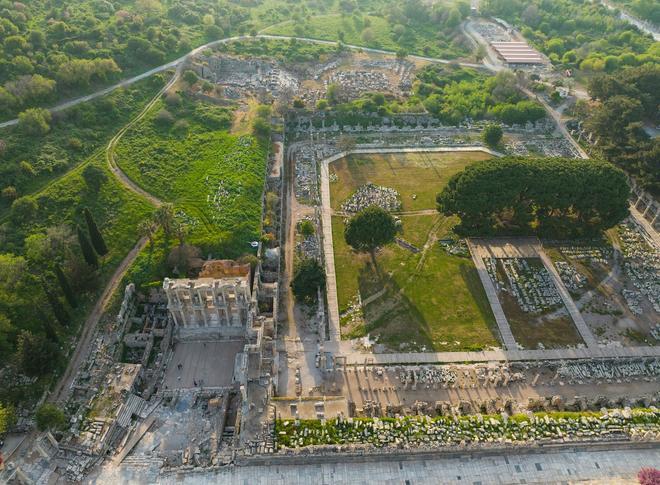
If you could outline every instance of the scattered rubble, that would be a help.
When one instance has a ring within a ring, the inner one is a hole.
[[[660,362],[657,358],[648,360],[626,361],[607,360],[571,362],[562,363],[557,371],[558,376],[568,379],[576,380],[601,379],[610,381],[614,379],[628,379],[642,377],[660,377]]]
[[[377,448],[387,447],[402,449],[423,447],[428,448],[496,442],[503,444],[582,440],[601,440],[608,437],[652,440],[660,438],[660,412],[656,407],[649,410],[624,408],[604,411],[598,416],[583,414],[574,415],[545,413],[537,415],[519,415],[511,417],[504,413],[500,415],[478,415],[457,417],[401,416],[390,418],[355,419],[339,416],[335,419],[317,421],[313,422],[294,420],[279,421],[276,429],[278,442],[284,448],[297,448],[315,445],[370,445]]]
[[[546,312],[562,306],[562,301],[557,289],[554,284],[549,273],[539,261],[522,258],[483,258],[486,268],[493,282],[499,290],[510,293],[516,300],[523,312],[536,314]],[[504,276],[497,270],[498,264]]]
[[[587,282],[587,278],[576,270],[574,266],[568,262],[564,261],[555,261],[554,264],[564,284],[569,291],[573,293],[576,293],[584,288]]]
[[[387,211],[399,211],[401,208],[401,202],[399,193],[394,189],[388,187],[380,186],[371,183],[367,183],[357,189],[355,193],[341,205],[342,211],[353,214],[361,211],[373,205],[377,206]]]
[[[653,248],[639,232],[638,228],[633,223],[623,223],[618,228],[618,233],[621,240],[621,248],[624,256],[623,268],[634,289],[625,289],[622,293],[631,311],[635,314],[639,315],[643,313],[642,298],[648,300],[654,312],[660,314],[660,250]]]

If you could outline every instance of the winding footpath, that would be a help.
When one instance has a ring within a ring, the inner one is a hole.
[[[337,46],[339,42],[303,37],[287,36],[271,34],[259,34],[255,36],[235,36],[217,40],[201,45],[175,60],[149,70],[136,76],[129,78],[90,94],[62,102],[48,109],[52,112],[59,112],[82,103],[102,97],[118,89],[128,86],[161,72],[174,68],[180,70],[187,60],[208,48],[236,41],[258,38],[274,40],[292,40],[321,45]],[[490,66],[481,64],[429,57],[414,55],[408,55],[410,59],[442,64],[458,63],[460,66],[492,70]],[[342,44],[348,49],[387,55],[397,55],[392,51],[365,47],[349,44]],[[0,129],[18,124],[18,118],[0,122]]]
[[[125,257],[119,265],[108,282],[103,292],[85,321],[76,347],[70,359],[66,370],[58,382],[48,399],[51,402],[63,402],[66,398],[68,391],[71,387],[77,370],[88,355],[95,335],[96,327],[112,297],[117,290],[125,274],[147,243],[148,239],[143,236]],[[120,183],[133,192],[149,201],[152,205],[159,207],[164,202],[138,186],[120,169],[115,160],[115,149],[124,134],[143,119],[164,93],[174,85],[180,77],[181,69],[178,69],[172,78],[145,106],[138,115],[121,128],[114,137],[110,140],[105,149],[106,159],[109,168]]]

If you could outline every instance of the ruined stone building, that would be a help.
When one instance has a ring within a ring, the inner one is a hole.
[[[250,285],[250,264],[243,265],[227,260],[206,261],[198,279],[165,279],[163,285],[168,301],[168,309],[171,313],[179,336],[183,338],[190,335],[207,333],[218,336],[244,335],[251,319],[249,310],[252,297]]]

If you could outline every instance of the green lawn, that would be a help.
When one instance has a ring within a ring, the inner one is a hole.
[[[123,171],[141,187],[163,200],[174,203],[181,216],[193,230],[189,242],[210,251],[217,251],[221,257],[235,257],[250,250],[249,242],[259,238],[261,203],[265,172],[266,152],[251,135],[232,135],[227,131],[231,123],[231,111],[227,108],[210,105],[184,97],[182,107],[168,108],[176,122],[175,127],[163,126],[156,121],[159,112],[165,107],[164,103],[156,105],[151,113],[139,124],[122,138],[117,149],[116,159]]]
[[[397,35],[394,30],[394,25],[389,22],[387,18],[369,15],[363,16],[369,25],[365,26],[355,22],[353,18],[336,14],[312,16],[303,23],[292,21],[275,25],[264,30],[263,33],[303,37],[334,41],[341,40],[345,43],[355,45],[392,51],[404,50],[409,53],[444,58],[458,58],[469,54],[469,50],[456,42],[456,31],[445,29],[441,25],[430,23],[417,24],[412,28],[405,29],[405,35]]]
[[[426,252],[414,253],[393,243],[381,249],[376,256],[377,270],[368,255],[355,253],[343,240],[344,222],[341,216],[332,216],[333,240],[339,308],[341,313],[346,311],[359,293],[363,301],[384,289],[385,293],[364,307],[364,324],[345,322],[341,332],[345,338],[359,337],[368,333],[394,349],[453,351],[481,349],[497,345],[495,322],[476,271],[470,259],[449,254],[440,247],[437,240],[452,236],[452,229],[456,221],[437,214],[401,215],[402,227],[399,237],[422,249],[428,241],[432,241]],[[413,188],[418,195],[416,200],[404,197],[404,210],[433,209],[435,194],[450,175],[470,161],[458,154],[427,155],[426,167],[421,165],[422,156],[401,155],[354,158],[333,163],[339,175],[339,182],[331,184],[332,206],[338,205],[366,180],[396,188],[409,196]],[[394,169],[384,167],[389,164],[397,164]],[[459,160],[451,160],[452,155],[458,155]],[[358,164],[352,165],[350,160],[358,160]],[[441,165],[446,172],[439,172]]]
[[[343,201],[350,197],[359,187],[368,182],[397,189],[401,197],[403,211],[434,209],[436,205],[435,198],[450,177],[459,172],[472,162],[492,158],[488,153],[476,151],[472,152],[388,154],[380,155],[353,155],[335,162],[330,166],[330,172],[337,175],[337,181],[330,184],[332,209],[338,210]]]

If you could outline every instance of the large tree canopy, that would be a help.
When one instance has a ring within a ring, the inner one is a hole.
[[[383,209],[377,206],[371,206],[358,213],[352,218],[348,222],[345,229],[345,239],[348,244],[358,251],[372,252],[378,247],[393,241],[397,230],[395,221],[392,215]]]
[[[462,220],[456,231],[466,235],[522,235],[535,234],[553,237],[589,237],[618,223],[627,215],[629,190],[624,173],[609,163],[597,160],[549,158],[528,158],[506,157],[474,163],[453,177],[437,197],[438,210],[447,215],[458,215]]]
[[[654,194],[660,194],[660,163],[658,163],[658,153],[660,149],[660,138],[650,138],[642,127],[645,122],[652,125],[660,124],[660,89],[660,66],[651,64],[638,67],[626,69],[613,75],[605,75],[595,76],[589,83],[589,92],[592,98],[598,101],[597,105],[590,109],[585,125],[596,137],[598,142],[596,147],[603,153],[604,157],[625,169],[640,182],[642,186]]]
[[[317,260],[312,258],[308,258],[301,261],[296,267],[293,279],[291,283],[292,290],[296,298],[306,302],[313,302],[317,296],[319,288],[324,288],[326,280],[325,272],[323,268]]]

